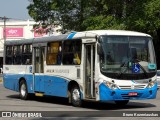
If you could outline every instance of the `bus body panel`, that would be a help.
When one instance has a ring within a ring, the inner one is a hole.
[[[3,83],[5,88],[15,91],[19,92],[19,81],[21,80],[17,78],[23,78],[25,79],[27,84],[28,92],[29,93],[41,92],[45,94],[44,95],[58,96],[61,97],[67,97],[68,87],[69,80],[65,78],[62,78],[54,76],[45,76],[37,75],[34,77],[39,79],[36,81],[35,82],[33,87],[33,75],[25,74],[27,75],[11,74],[4,74],[4,79]]]
[[[16,91],[19,91],[19,81],[22,79],[26,80],[27,85],[28,87],[28,91],[29,93],[33,93],[33,86],[32,88],[33,84],[32,85],[33,81],[33,76],[31,72],[30,71],[30,67],[33,65],[4,65],[4,70],[3,79],[4,83],[3,83],[6,88]]]
[[[156,98],[157,88],[157,84],[153,85],[155,86],[151,88],[146,88],[142,90],[135,89],[133,90],[122,90],[118,89],[116,90],[112,90],[107,87],[102,83],[99,87],[100,101],[116,100],[139,100],[148,99],[152,99]],[[131,93],[135,93],[135,91],[138,95],[134,96],[130,96],[127,94]]]
[[[44,84],[45,92],[44,90],[45,95],[50,95],[62,97],[67,97],[67,94],[68,90],[67,92],[68,86],[69,81],[65,78],[63,78],[55,76],[44,76],[45,81],[44,79]]]
[[[15,74],[3,74],[3,84],[5,88],[16,91],[20,91],[18,89],[18,81],[17,76],[19,75]]]
[[[29,74],[24,74],[26,75],[20,74],[4,74],[3,77],[3,81],[4,87],[9,88],[7,89],[13,90],[18,92],[19,90],[19,83],[21,78],[25,80],[26,80],[27,85],[28,87],[28,91],[29,93],[33,93],[33,75]]]
[[[35,74],[34,77],[35,81],[34,79],[34,91],[41,92],[45,92],[44,83],[44,79],[45,81],[44,76],[44,75]]]
[[[55,66],[45,65],[44,69],[45,69],[44,73],[38,73],[32,74],[32,65],[19,65],[21,66],[15,65],[4,65],[4,73],[3,77],[4,81],[3,83],[5,88],[15,91],[19,92],[19,82],[21,78],[25,80],[27,84],[28,92],[29,93],[41,92],[45,95],[57,96],[62,97],[67,97],[68,89],[68,83],[72,80],[79,82],[78,84],[81,84],[78,79],[80,79],[79,77],[77,80],[77,68],[78,70],[80,66],[74,67],[76,66],[68,66],[70,65],[63,67],[59,66]],[[68,73],[72,73],[73,74],[68,74]],[[83,92],[80,93],[83,94]],[[72,69],[69,69],[70,68]]]

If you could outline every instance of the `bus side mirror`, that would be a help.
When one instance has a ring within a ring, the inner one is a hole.
[[[102,55],[103,52],[102,47],[98,42],[97,47],[97,53],[98,55]]]

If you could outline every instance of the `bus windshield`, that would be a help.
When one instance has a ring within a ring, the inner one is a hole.
[[[156,64],[155,55],[153,47],[152,40],[150,37],[146,37],[128,36],[102,36],[101,43],[102,49],[102,53],[100,57],[100,68],[102,73],[112,78],[118,78],[120,77],[122,79],[138,79],[142,78],[143,79],[148,77],[148,78],[155,75],[156,68]],[[138,75],[143,75],[135,78],[133,78],[133,75],[137,75],[136,76]]]

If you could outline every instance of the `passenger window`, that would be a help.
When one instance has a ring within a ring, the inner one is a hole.
[[[76,65],[79,65],[81,62],[81,48],[82,44],[81,40],[77,40],[73,41],[69,40],[71,41],[64,41],[63,48],[63,64],[66,65],[74,65],[72,64]]]
[[[47,52],[47,56],[46,61],[47,65],[60,65],[62,60],[61,61],[62,57],[62,49],[61,42],[51,42],[53,43],[48,43]]]
[[[12,59],[13,53],[13,47],[11,46],[6,46],[6,56],[5,63],[8,64],[12,64],[13,58]]]
[[[13,64],[16,65],[20,65],[21,63],[21,61],[22,57],[21,59],[22,55],[22,46],[20,45],[16,45],[18,46],[14,46],[13,49]]]
[[[25,65],[31,65],[32,63],[32,45],[30,44],[25,44],[27,45],[23,45],[23,47],[22,54],[23,52],[22,57],[22,64]]]

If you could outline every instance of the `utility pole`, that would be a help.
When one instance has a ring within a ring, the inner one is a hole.
[[[4,15],[4,17],[0,17],[0,19],[4,21],[4,27],[3,32],[4,44],[6,40],[6,20],[10,18],[6,18]]]
[[[4,15],[4,33],[3,38],[4,36],[4,41],[6,41],[6,17]]]
[[[4,15],[4,17],[0,17],[0,20],[3,20],[4,22],[3,35],[4,41],[4,45],[5,47],[6,37],[6,20],[10,18],[6,18]],[[3,54],[5,54],[5,49],[3,47]],[[3,63],[5,63],[5,59],[3,57]]]

